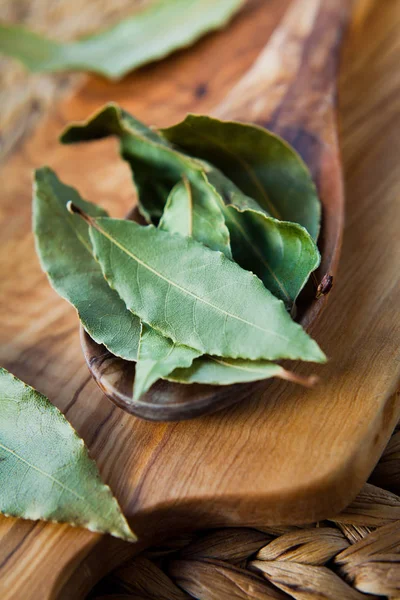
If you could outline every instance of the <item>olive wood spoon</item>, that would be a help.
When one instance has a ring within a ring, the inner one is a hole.
[[[351,9],[350,0],[296,0],[289,9],[280,25],[252,68],[213,112],[218,118],[251,122],[265,127],[279,134],[297,150],[309,167],[318,189],[323,208],[322,229],[319,244],[322,258],[320,267],[300,297],[298,309],[300,324],[309,329],[323,311],[338,264],[343,230],[344,200],[336,121],[336,79],[342,37]],[[132,397],[135,372],[134,363],[116,357],[94,342],[83,329],[81,339],[84,354],[91,373],[103,392],[116,404],[128,412],[149,420],[177,421],[216,411],[247,398],[268,383],[265,381],[224,386],[201,385],[197,384],[185,385],[160,380],[136,402]]]

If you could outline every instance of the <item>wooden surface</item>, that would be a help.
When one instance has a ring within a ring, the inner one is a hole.
[[[399,303],[400,217],[398,155],[400,148],[399,74],[400,46],[399,1],[377,2],[355,20],[345,54],[341,85],[341,138],[346,176],[347,218],[341,264],[329,306],[313,333],[332,360],[318,371],[324,382],[312,392],[273,381],[264,395],[213,416],[178,424],[149,424],[127,415],[106,400],[89,376],[80,349],[75,312],[51,291],[34,255],[30,224],[31,169],[48,162],[66,182],[77,186],[87,198],[102,203],[116,215],[121,217],[134,200],[128,170],[117,158],[116,142],[108,140],[80,148],[58,147],[55,138],[66,121],[84,117],[107,100],[114,99],[148,122],[163,126],[179,119],[188,111],[210,112],[250,67],[287,4],[280,0],[252,1],[227,31],[214,35],[160,65],[148,67],[114,87],[93,77],[76,96],[58,108],[2,169],[1,234],[1,363],[47,395],[67,416],[85,440],[104,477],[114,491],[143,544],[179,529],[221,524],[251,525],[316,520],[338,511],[356,495],[379,456],[400,413],[397,392],[400,375],[400,316]],[[0,519],[0,594],[2,598],[80,598],[103,569],[109,568],[137,548],[66,526],[4,519]]]

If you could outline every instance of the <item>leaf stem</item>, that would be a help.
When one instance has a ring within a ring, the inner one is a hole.
[[[90,225],[96,227],[95,220],[86,213],[80,208],[71,201],[68,201],[66,205],[67,210],[72,214],[75,214],[79,216],[84,220]]]
[[[282,369],[281,373],[277,376],[280,378],[303,386],[309,388],[313,388],[319,381],[319,377],[314,375],[308,376],[302,376],[295,373],[291,371],[285,370],[287,369]]]

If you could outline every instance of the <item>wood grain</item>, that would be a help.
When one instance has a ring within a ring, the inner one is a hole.
[[[78,187],[87,198],[104,204],[114,215],[122,216],[134,200],[128,169],[118,159],[113,139],[80,148],[59,147],[55,138],[67,120],[83,118],[106,101],[114,99],[146,121],[162,126],[178,120],[188,111],[209,112],[250,67],[287,5],[280,0],[251,1],[226,31],[208,37],[190,50],[177,54],[161,64],[145,68],[116,86],[93,77],[74,97],[57,109],[2,170],[1,222],[2,226],[1,271],[1,363],[48,396],[67,416],[87,443],[106,481],[110,484],[143,544],[176,530],[216,525],[249,525],[312,521],[337,512],[357,494],[381,452],[399,414],[398,384],[400,377],[400,276],[398,266],[400,258],[400,179],[397,156],[400,149],[399,61],[400,57],[400,12],[397,0],[374,4],[353,26],[343,62],[341,89],[341,138],[346,176],[347,216],[342,261],[329,306],[313,333],[332,360],[319,370],[324,382],[312,393],[274,382],[263,396],[212,416],[181,424],[150,424],[129,416],[106,400],[89,376],[80,351],[75,312],[53,293],[40,271],[30,231],[30,192],[32,168],[48,162],[67,182]],[[24,522],[4,518],[0,520],[0,596],[5,599],[82,598],[95,580],[127,555],[141,549],[61,525]]]

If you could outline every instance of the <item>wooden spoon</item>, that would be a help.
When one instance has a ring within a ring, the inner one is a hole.
[[[319,242],[322,259],[320,267],[299,299],[299,319],[303,326],[309,329],[323,311],[337,269],[341,246],[344,218],[344,200],[336,121],[336,76],[342,37],[353,4],[348,0],[297,0],[292,5],[253,67],[217,108],[213,112],[218,118],[245,121],[266,127],[279,134],[295,147],[307,164],[317,185],[323,208],[322,232]],[[216,411],[251,396],[268,382],[238,384],[233,386],[181,385],[160,380],[137,401],[133,400],[134,363],[115,357],[103,346],[96,344],[83,329],[81,337],[83,351],[91,373],[102,390],[113,402],[128,412],[145,419],[165,421],[177,421]]]

